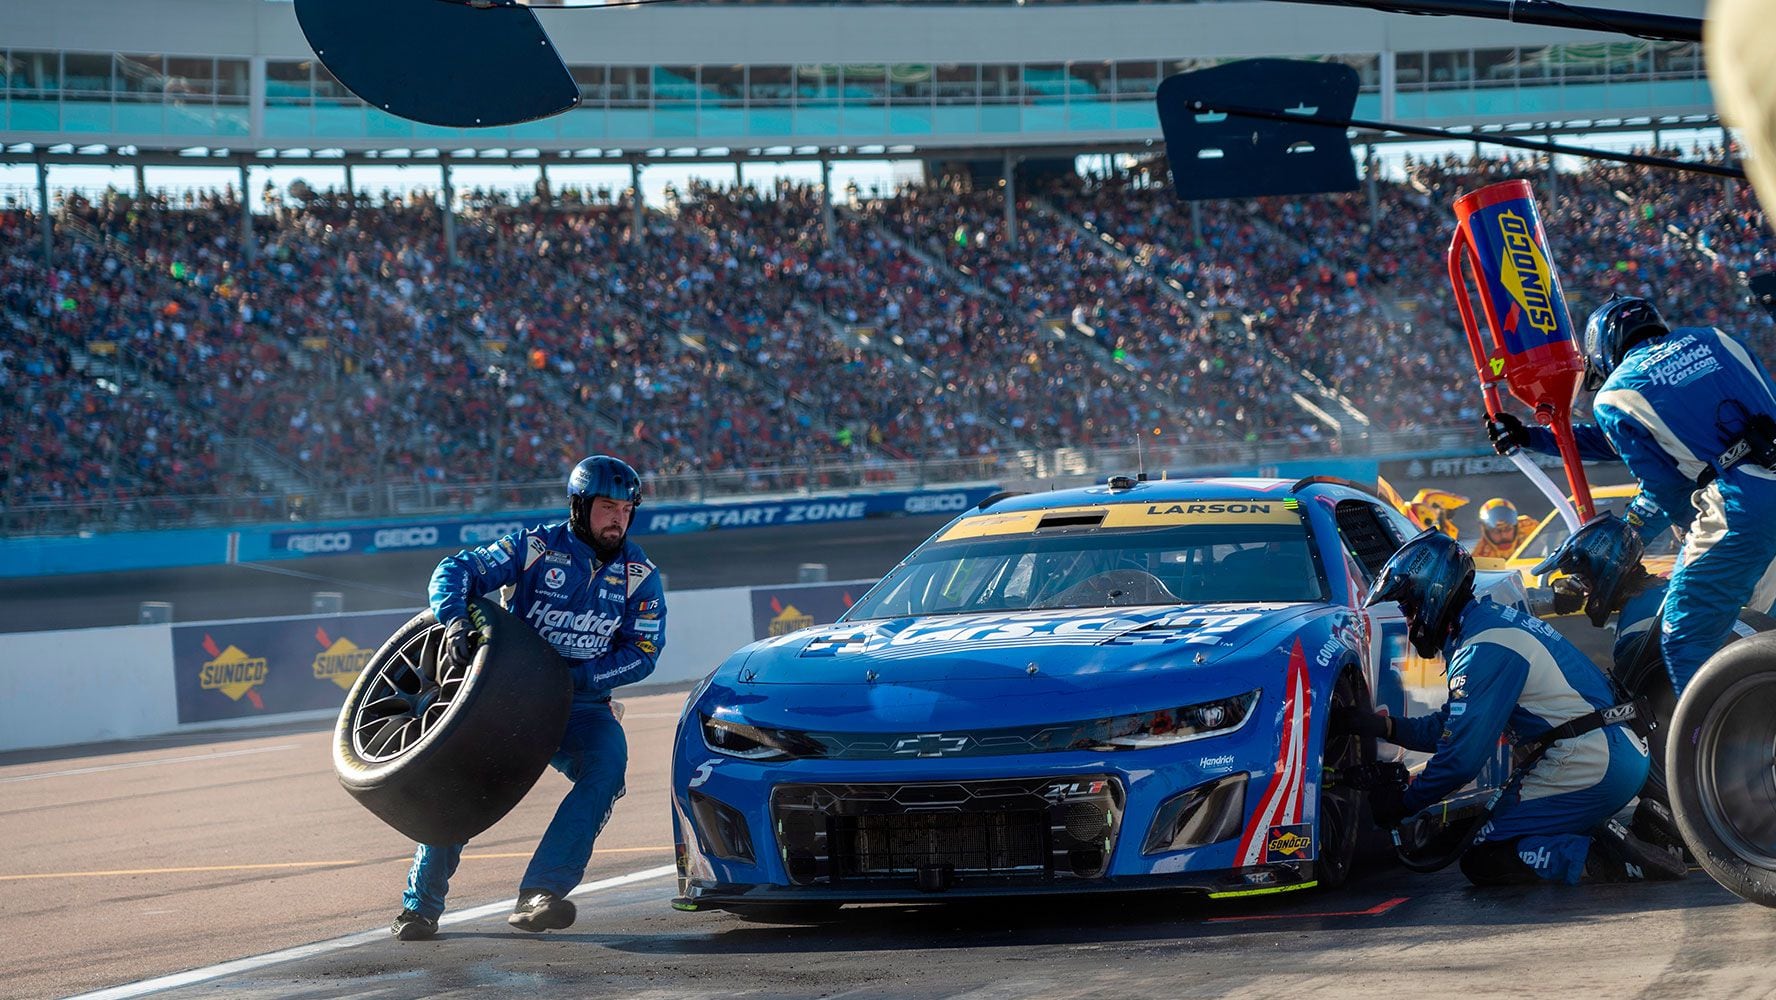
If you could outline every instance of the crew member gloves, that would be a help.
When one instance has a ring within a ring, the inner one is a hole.
[[[1530,435],[1528,429],[1519,418],[1509,413],[1492,414],[1485,419],[1485,426],[1490,442],[1499,456],[1507,455],[1514,449],[1518,449],[1528,446],[1530,442]]]

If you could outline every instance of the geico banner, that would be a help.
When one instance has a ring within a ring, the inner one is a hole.
[[[486,544],[501,537],[550,520],[557,516],[545,511],[526,514],[491,515],[472,519],[364,526],[324,526],[273,532],[268,537],[266,558],[371,553],[415,549],[472,547]]]
[[[640,510],[631,533],[638,535],[661,534],[771,526],[842,522],[889,516],[939,516],[960,514],[998,490],[997,486],[974,486],[962,488],[853,494],[799,499],[701,504],[647,503]],[[543,511],[397,524],[326,526],[280,530],[264,536],[264,550],[242,543],[241,558],[285,558],[479,546],[528,527],[558,520],[563,512]]]
[[[173,656],[179,723],[193,723],[339,707],[364,666],[379,646],[416,612],[404,611],[179,625],[172,628]]]

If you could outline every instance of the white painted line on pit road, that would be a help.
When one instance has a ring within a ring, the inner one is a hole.
[[[267,747],[251,748],[205,754],[122,763],[13,776],[0,778],[0,784],[13,783],[68,776],[186,762],[204,761],[291,749],[296,749],[296,745],[276,745]]]
[[[68,1000],[124,1000],[182,987],[359,946],[392,937],[386,927],[342,937],[193,970],[78,995]],[[676,865],[666,865],[580,885],[567,895],[574,897],[676,874]],[[514,909],[516,898],[445,914],[439,922],[441,928],[485,918]]]

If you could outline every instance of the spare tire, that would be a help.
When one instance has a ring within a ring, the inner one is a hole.
[[[370,658],[343,705],[335,730],[333,765],[343,787],[373,814],[418,843],[444,845],[465,843],[497,822],[528,793],[558,749],[571,711],[572,676],[557,653],[527,624],[483,597],[470,601],[470,619],[480,639],[472,663],[465,668],[450,667],[441,656],[443,628],[429,609],[406,623]]]
[[[1641,794],[1669,804],[1669,792],[1666,771],[1669,740],[1677,701],[1660,647],[1662,614],[1655,618],[1616,679],[1627,695],[1646,699],[1656,722],[1656,727],[1648,738],[1651,765],[1646,786]],[[1776,628],[1776,619],[1756,611],[1742,610],[1727,639],[1728,644]]]
[[[1772,767],[1772,747],[1776,745],[1776,632],[1766,632],[1732,643],[1704,663],[1677,702],[1666,750],[1666,768],[1672,811],[1685,842],[1694,857],[1716,881],[1743,899],[1776,908],[1776,767]]]

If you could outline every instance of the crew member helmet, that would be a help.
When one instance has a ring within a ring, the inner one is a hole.
[[[1628,584],[1646,574],[1640,562],[1645,548],[1637,530],[1625,520],[1607,511],[1591,519],[1531,571],[1539,576],[1558,569],[1576,579],[1588,592],[1585,611],[1595,626],[1602,627],[1611,613],[1616,612],[1634,591]]]
[[[1616,295],[1589,315],[1585,332],[1585,365],[1584,388],[1588,391],[1596,391],[1621,362],[1627,351],[1643,340],[1666,335],[1670,329],[1651,302],[1641,298]]]
[[[1436,529],[1428,529],[1404,544],[1384,565],[1365,602],[1365,607],[1397,600],[1408,621],[1408,637],[1415,650],[1427,659],[1439,655],[1462,609],[1472,600],[1475,571],[1471,555],[1454,539]]]
[[[1508,526],[1516,529],[1519,515],[1517,510],[1511,502],[1504,498],[1493,498],[1485,503],[1480,509],[1479,514],[1482,529],[1487,531]]]
[[[569,514],[570,525],[575,534],[590,545],[594,545],[590,522],[590,509],[593,499],[601,497],[632,504],[629,523],[633,524],[634,510],[642,503],[642,487],[639,474],[626,462],[608,455],[593,455],[577,464],[568,478]]]

